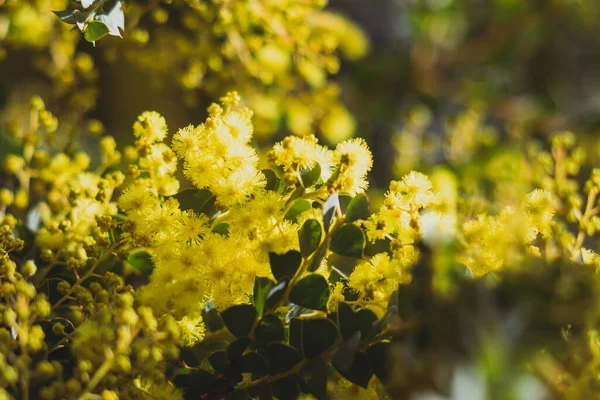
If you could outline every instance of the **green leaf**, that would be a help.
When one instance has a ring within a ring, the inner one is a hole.
[[[293,278],[302,261],[302,256],[297,250],[291,250],[284,254],[269,253],[269,259],[272,273],[278,282],[287,278],[289,279]]]
[[[302,196],[305,192],[305,191],[304,187],[300,186],[293,191],[286,203],[286,207],[288,205],[295,200]]]
[[[374,331],[374,324],[377,320],[377,317],[374,312],[368,309],[361,309],[354,313],[354,317],[356,324],[357,329],[361,331],[361,340],[366,340],[370,338]]]
[[[330,249],[339,255],[360,258],[361,259],[365,245],[365,238],[361,228],[351,223],[347,223],[335,230],[332,235],[330,245]]]
[[[109,34],[110,28],[103,22],[96,20],[91,20],[85,27],[84,34],[84,38],[89,42],[94,42]]]
[[[296,349],[288,345],[281,343],[272,343],[267,347],[269,366],[269,371],[271,375],[286,372],[295,366],[300,360],[300,355]]]
[[[262,317],[265,308],[265,304],[267,296],[270,290],[275,286],[275,282],[274,282],[268,278],[256,276],[254,282],[253,299],[253,303],[257,311],[258,317]]]
[[[206,393],[212,391],[222,390],[230,386],[231,382],[227,379],[219,377],[203,369],[198,369],[189,371],[183,370],[189,373],[181,373],[174,378],[175,385],[179,387],[184,387],[188,390],[199,393]]]
[[[310,168],[305,168],[299,172],[302,180],[302,185],[306,188],[313,186],[317,183],[321,176],[321,167],[317,162],[314,167]]]
[[[295,223],[299,215],[306,211],[310,210],[312,207],[309,201],[302,199],[298,199],[300,200],[296,200],[285,216],[285,219]]]
[[[254,333],[257,341],[258,342],[265,345],[271,342],[280,341],[285,340],[285,332],[283,323],[280,318],[273,314],[266,314],[261,320],[255,329]]]
[[[68,24],[76,24],[76,19],[72,12],[75,10],[65,10],[61,11],[52,11],[60,20]]]
[[[330,294],[329,287],[325,278],[318,274],[310,274],[295,284],[290,293],[290,301],[300,306],[316,310],[327,311],[327,304]]]
[[[273,394],[277,399],[282,400],[295,400],[300,396],[300,391],[298,379],[297,375],[292,375],[277,380],[271,383],[271,387]]]
[[[351,365],[348,369],[341,369],[337,367],[336,368],[341,375],[348,380],[366,389],[371,378],[373,373],[371,368],[366,354],[362,352],[356,352],[353,361]]]
[[[333,346],[337,338],[338,330],[334,323],[328,319],[324,318],[318,318],[316,319],[307,319],[302,321],[302,347],[304,356],[310,359],[315,358]]]
[[[265,305],[265,310],[269,310],[277,305],[284,295],[289,283],[289,280],[285,280],[280,282],[271,289],[267,295]]]
[[[336,347],[337,349],[331,361],[334,366],[339,370],[346,370],[350,368],[354,360],[354,356],[357,350],[360,343],[360,331],[356,331],[349,339],[344,341]]]
[[[229,224],[225,223],[219,223],[213,227],[212,232],[217,233],[223,236],[229,236]]]
[[[154,268],[154,264],[152,263],[152,259],[150,253],[146,251],[137,251],[130,254],[127,259],[127,263],[144,275],[149,276],[152,272]]]
[[[349,339],[355,332],[360,331],[361,334],[360,339],[365,340],[369,338],[374,332],[373,324],[378,320],[376,316],[370,309],[361,309],[355,312],[354,312],[349,304],[341,302],[342,303],[338,303],[338,325],[344,339],[345,340]]]
[[[273,400],[273,395],[272,391],[271,386],[268,382],[264,382],[248,389],[248,392],[252,400]],[[251,379],[256,380],[255,377]]]
[[[255,380],[267,375],[268,373],[268,367],[267,360],[256,352],[247,352],[242,359],[242,373],[252,373],[252,379]]]
[[[340,302],[338,305],[337,318],[338,316],[338,324],[339,328],[344,340],[348,340],[352,334],[358,330],[357,324],[354,318],[354,313],[350,305],[346,303]]]
[[[340,206],[339,205],[339,197],[338,193],[333,193],[335,194],[330,195],[326,201],[323,206],[323,214],[324,228],[327,233],[330,227],[335,219]]]
[[[316,219],[310,219],[305,222],[301,228],[298,233],[299,238],[300,250],[302,257],[307,258],[317,249],[321,240],[322,234],[322,230],[321,225]]]
[[[317,358],[312,360],[304,367],[300,373],[301,378],[300,385],[304,392],[310,393],[320,400],[327,398],[327,389],[326,391],[328,371],[326,362],[321,358]]]
[[[372,345],[367,349],[366,353],[374,373],[381,381],[385,382],[389,376],[390,368],[391,368],[390,363],[389,355],[391,350],[392,344],[390,343],[380,342]]]
[[[366,195],[361,193],[356,195],[350,202],[347,209],[345,217],[345,222],[351,222],[359,220],[363,220],[368,219],[371,214],[369,203],[369,201]]]
[[[295,348],[296,348],[298,352],[302,355],[303,351],[302,350],[302,320],[298,318],[291,318],[289,322],[289,344]]]
[[[227,356],[228,360],[232,361],[241,356],[248,347],[251,341],[249,337],[241,337],[230,343],[226,351]]]
[[[234,336],[239,337],[248,336],[253,327],[257,317],[257,313],[255,308],[251,305],[244,304],[240,305],[235,305],[228,308],[221,313],[221,316],[227,328]]]
[[[325,241],[317,248],[317,250],[310,259],[307,269],[309,272],[313,272],[318,269],[327,253],[329,241],[329,238],[326,237]]]
[[[221,317],[210,301],[207,301],[204,308],[202,312],[202,317],[206,327],[212,332],[216,332],[217,331],[225,326],[223,321]]]
[[[340,209],[342,214],[345,215],[348,207],[353,198],[350,194],[345,192],[341,192],[340,194],[339,192],[339,199]]]
[[[208,189],[186,189],[173,196],[179,202],[181,210],[192,210],[196,212],[203,213],[209,217],[211,217],[218,212],[217,211],[214,205],[216,198]]]
[[[274,170],[270,169],[263,169],[261,171],[265,177],[267,182],[265,188],[266,190],[273,191],[277,191],[279,180]]]
[[[207,357],[208,361],[213,368],[217,373],[222,374],[224,371],[228,363],[228,359],[227,355],[225,351],[218,351],[211,354]]]

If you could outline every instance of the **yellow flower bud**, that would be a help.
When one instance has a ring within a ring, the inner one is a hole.
[[[23,158],[19,156],[13,154],[9,154],[4,158],[3,168],[6,173],[11,174],[15,174],[23,170],[25,166],[25,162]]]

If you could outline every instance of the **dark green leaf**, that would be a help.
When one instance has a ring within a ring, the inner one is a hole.
[[[231,382],[227,379],[216,376],[203,369],[197,369],[199,370],[186,371],[190,373],[181,373],[175,377],[174,382],[178,387],[185,387],[187,390],[194,391],[201,393],[206,393],[212,391],[217,391],[231,386]]]
[[[223,397],[224,400],[248,400],[250,399],[249,395],[249,391],[245,389],[238,389]]]
[[[295,375],[285,377],[271,383],[272,392],[275,397],[280,400],[296,400],[300,394],[300,390],[298,381],[298,377]]]
[[[302,255],[297,251],[291,250],[284,254],[269,253],[269,259],[272,273],[275,278],[280,281],[293,278],[302,261]]]
[[[302,355],[302,320],[298,318],[292,318],[289,322],[289,344],[295,348],[296,348],[298,352]]]
[[[94,42],[109,34],[110,30],[108,26],[103,22],[95,20],[91,20],[85,27],[84,34],[84,38],[89,42]]]
[[[310,259],[307,269],[309,272],[313,272],[318,269],[327,252],[329,240],[326,236],[325,242],[324,240],[317,249],[317,250]]]
[[[358,220],[364,220],[368,218],[371,214],[369,205],[369,201],[366,195],[361,193],[356,195],[351,201],[348,206],[345,216],[345,222],[352,222]]]
[[[263,169],[261,171],[265,177],[266,179],[266,184],[265,189],[271,191],[277,191],[278,183],[279,183],[279,179],[276,174],[272,169]]]
[[[253,299],[253,303],[257,311],[258,316],[262,317],[264,311],[266,299],[269,292],[273,287],[276,283],[269,279],[270,278],[256,276],[254,282]]]
[[[310,187],[316,184],[320,178],[321,174],[321,166],[317,163],[314,167],[310,168],[306,168],[300,171],[302,181],[302,185],[306,188]]]
[[[228,330],[236,337],[248,336],[254,325],[257,315],[256,309],[251,305],[241,304],[243,305],[235,305],[228,308],[221,313],[221,316]]]
[[[240,337],[231,343],[226,350],[228,359],[231,361],[241,356],[248,347],[251,341],[249,337]]]
[[[321,357],[316,359],[312,360],[304,367],[300,373],[301,379],[301,386],[305,392],[314,395],[319,400],[327,399],[327,393],[326,389],[328,372],[326,363]]]
[[[326,311],[327,303],[329,299],[329,287],[324,277],[317,274],[310,274],[295,284],[290,293],[290,301],[303,307],[317,310]]]
[[[152,272],[154,268],[154,264],[152,263],[152,259],[150,253],[146,251],[137,251],[130,254],[127,259],[127,263],[129,264],[138,271],[143,274],[149,276]]]
[[[286,203],[286,206],[303,195],[305,191],[304,187],[300,186],[293,191]]]
[[[227,355],[225,351],[218,351],[213,353],[208,356],[208,360],[210,364],[217,373],[222,374],[226,367],[228,363],[228,359]]]
[[[377,317],[374,312],[368,309],[361,309],[354,313],[354,318],[356,322],[356,328],[361,331],[361,340],[365,340],[369,339],[373,332],[373,324],[377,321]]]
[[[323,208],[323,212],[324,228],[327,233],[330,227],[335,219],[339,209],[339,197],[338,193],[333,193],[335,194],[330,195],[324,204]]]
[[[75,24],[76,22],[75,16],[73,14],[73,10],[64,10],[62,11],[53,11],[54,14],[60,19],[64,22],[68,24]]]
[[[389,343],[379,342],[369,347],[366,352],[370,364],[372,368],[374,373],[380,380],[384,381],[389,377],[390,367],[391,369],[390,363],[389,356],[392,345]]]
[[[353,362],[349,369],[342,369],[336,368],[341,375],[350,381],[366,389],[373,374],[367,357],[365,353],[361,352],[356,352],[354,356]]]
[[[344,216],[346,214],[348,206],[352,200],[353,197],[348,193],[342,192],[343,193],[339,193],[339,201],[341,212]]]
[[[209,330],[209,331],[213,332],[217,331],[225,326],[224,323],[219,314],[210,301],[207,301],[204,309],[202,313],[203,321],[205,325]]]
[[[338,333],[337,328],[333,322],[324,318],[319,318],[317,319],[306,319],[302,321],[302,345],[304,356],[307,358],[315,358],[330,348],[335,343]]]
[[[300,355],[296,349],[288,345],[281,343],[271,343],[268,347],[268,352],[269,370],[272,375],[288,371],[296,365],[300,360]]]
[[[339,255],[352,257],[361,258],[365,245],[365,239],[361,228],[351,223],[346,223],[333,232],[330,244],[330,249]]]
[[[280,282],[271,289],[268,294],[266,298],[265,306],[265,310],[268,310],[276,306],[282,298],[286,290],[290,280],[285,280]]]
[[[317,249],[321,240],[322,235],[322,231],[321,224],[317,220],[313,219],[308,219],[303,225],[299,231],[298,236],[299,236],[300,252],[303,258],[307,258]]]
[[[358,325],[354,317],[354,313],[350,305],[346,303],[340,302],[338,305],[338,324],[339,328],[344,340],[348,340],[352,335],[352,334],[358,330]]]
[[[220,234],[224,236],[228,236],[229,234],[229,224],[225,223],[219,223],[213,227],[212,232]]]
[[[268,365],[266,360],[262,356],[255,352],[248,352],[243,356],[242,363],[242,372],[247,373],[252,373],[252,379],[255,380],[260,378],[268,374]]]
[[[186,189],[173,196],[179,202],[181,210],[191,210],[202,213],[210,217],[212,217],[217,211],[214,205],[216,198],[208,189]]]
[[[253,400],[272,400],[273,396],[270,383],[265,382],[249,389],[248,390],[249,394],[251,395]]]
[[[309,210],[312,208],[311,203],[306,200],[300,199],[296,200],[285,216],[285,219],[295,223],[297,220],[297,218],[300,214]]]
[[[344,339],[345,341],[352,336],[356,331],[360,331],[362,340],[368,339],[372,335],[374,330],[373,325],[377,320],[376,316],[370,309],[361,309],[355,312],[354,312],[349,304],[341,302],[343,303],[338,303],[338,325]]]
[[[255,336],[257,341],[265,345],[271,342],[278,341],[283,341],[285,338],[285,332],[283,323],[276,315],[270,314],[266,314],[261,320],[255,329]]]

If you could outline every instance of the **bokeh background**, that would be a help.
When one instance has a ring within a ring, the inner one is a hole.
[[[224,18],[202,8],[223,10],[223,2],[138,0],[125,2],[126,26],[123,39],[107,36],[93,46],[50,13],[72,5],[67,0],[0,0],[0,130],[9,131],[24,117],[30,96],[39,93],[60,122],[57,139],[65,149],[75,150],[73,138],[88,132],[114,135],[121,144],[131,143],[131,123],[143,110],[155,110],[165,115],[171,130],[204,121],[206,106],[230,89],[237,88],[256,113],[257,142],[265,146],[291,133],[313,133],[332,144],[352,134],[366,138],[376,157],[371,179],[377,187],[412,169],[428,169],[440,163],[464,164],[483,147],[493,147],[524,135],[545,138],[552,132],[570,129],[593,147],[600,119],[600,3],[594,0],[331,0],[322,13],[298,22],[298,31],[308,24],[312,36],[299,36],[291,55],[294,64],[304,45],[315,52],[324,72],[289,70],[285,76],[276,74],[288,66],[276,52],[262,65],[245,65],[238,55],[212,58],[231,37],[214,27]],[[296,30],[247,32],[243,27],[253,2],[240,2],[237,12],[232,6],[234,23],[254,58],[265,55],[258,50],[272,42],[278,44],[286,34],[296,36]],[[278,17],[289,1],[263,1],[262,12]],[[76,142],[92,152],[96,142],[92,139]],[[310,6],[321,13],[322,1],[306,1]],[[331,39],[333,50],[317,43]],[[319,73],[326,75],[326,83],[318,85]],[[275,77],[260,75],[271,67]]]

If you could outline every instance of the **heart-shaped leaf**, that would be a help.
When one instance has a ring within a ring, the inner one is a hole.
[[[265,345],[271,342],[282,341],[285,339],[285,332],[283,323],[276,315],[272,314],[268,314],[263,317],[255,329],[254,333],[257,341],[258,342]]]
[[[305,222],[301,228],[298,233],[299,238],[300,250],[302,257],[307,258],[317,249],[321,240],[322,234],[322,230],[321,225],[316,219],[310,219]]]
[[[269,370],[272,375],[285,372],[294,367],[300,360],[300,355],[296,349],[288,345],[281,343],[271,343],[267,349],[269,365]]]
[[[326,280],[323,276],[316,274],[310,274],[295,284],[290,293],[290,301],[300,306],[316,310],[326,311],[330,293],[328,284]]]
[[[347,208],[345,218],[345,222],[352,222],[358,220],[363,220],[367,219],[371,214],[369,203],[369,201],[366,195],[361,193],[356,195],[350,202]]]
[[[262,317],[265,307],[266,299],[271,289],[275,286],[275,282],[265,277],[260,277],[256,276],[255,278],[253,294],[253,303],[259,317]]]
[[[238,337],[248,336],[254,325],[257,315],[256,309],[252,305],[242,304],[240,305],[235,305],[228,308],[221,313],[221,317],[229,331],[235,336]]]
[[[331,238],[330,247],[331,250],[339,255],[360,258],[361,259],[365,245],[365,238],[361,228],[351,223],[348,223],[343,225],[334,231]]]
[[[318,162],[315,166],[301,170],[300,173],[302,184],[305,188],[311,187],[317,183],[321,176],[321,168]]]
[[[110,29],[104,22],[96,20],[92,20],[85,26],[84,31],[84,38],[89,42],[93,42],[97,41],[103,37],[110,33]]]
[[[302,257],[299,251],[291,250],[284,254],[269,253],[269,258],[272,274],[279,282],[287,278],[289,279],[293,278],[302,261]]]
[[[127,263],[144,275],[149,276],[152,272],[154,268],[154,264],[152,263],[152,259],[150,253],[146,251],[137,251],[130,254],[127,259]]]
[[[300,199],[296,200],[285,216],[285,219],[295,223],[297,221],[297,217],[304,212],[308,211],[312,208],[311,204],[308,200]]]
[[[318,356],[330,348],[335,343],[338,333],[337,328],[333,322],[325,318],[318,318],[316,319],[307,319],[302,321],[302,347],[304,356],[310,359]]]

